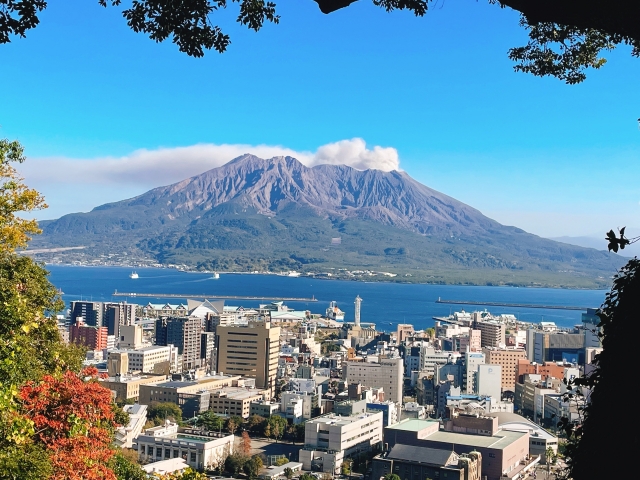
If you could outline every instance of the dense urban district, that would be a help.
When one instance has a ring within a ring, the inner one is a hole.
[[[225,304],[221,301],[186,300],[179,304],[145,304],[72,301],[66,315],[58,315],[58,324],[63,340],[86,347],[86,366],[98,368],[101,383],[128,414],[128,422],[115,430],[115,443],[150,474],[178,473],[190,468],[213,478],[292,479],[364,478],[370,480],[426,479],[493,480],[553,477],[556,469],[562,468],[565,438],[557,427],[560,418],[579,423],[582,403],[590,392],[570,390],[573,380],[591,372],[594,357],[601,349],[595,310],[584,311],[582,324],[566,331],[553,323],[527,324],[510,315],[493,316],[488,312],[458,312],[446,318],[435,318],[435,327],[417,332],[411,324],[400,324],[391,332],[382,332],[360,315],[361,297],[348,309],[353,322],[344,322],[345,312],[333,301],[324,312],[296,311],[277,301],[252,310]]]

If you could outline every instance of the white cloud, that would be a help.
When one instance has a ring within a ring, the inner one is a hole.
[[[20,169],[28,182],[34,182],[113,184],[130,183],[152,187],[170,184],[220,166],[245,153],[250,153],[262,158],[284,155],[295,157],[307,166],[323,164],[345,164],[361,170],[368,169],[377,169],[387,171],[399,169],[399,159],[396,149],[376,146],[369,150],[361,137],[320,146],[315,153],[294,150],[281,146],[233,144],[199,144],[185,147],[161,148],[153,150],[141,149],[119,158],[107,157],[93,159],[51,158],[31,158]]]
[[[241,155],[250,153],[262,158],[270,158],[276,156],[293,156],[309,167],[321,164],[346,164],[358,169],[398,170],[401,166],[396,148],[375,146],[369,150],[361,137],[320,146],[316,152],[298,151],[282,146],[235,144],[198,144],[193,146],[137,150],[123,157],[106,157],[87,159],[59,157],[41,158],[30,158],[19,168],[28,185],[41,191],[45,196],[51,208],[37,214],[38,219],[59,217],[67,213],[85,211],[102,204],[133,197],[155,187],[171,184],[220,166]]]

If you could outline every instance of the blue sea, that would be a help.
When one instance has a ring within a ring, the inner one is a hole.
[[[211,274],[183,272],[171,269],[137,269],[139,279],[130,279],[131,268],[119,267],[89,267],[58,265],[49,265],[50,279],[55,286],[64,292],[63,299],[68,303],[75,300],[111,301],[144,304],[149,303],[181,303],[189,296],[259,296],[315,298],[318,302],[285,302],[289,307],[299,310],[309,310],[313,313],[323,314],[331,301],[336,301],[345,314],[345,321],[352,321],[354,313],[354,299],[358,295],[362,298],[361,321],[376,323],[378,330],[395,330],[398,323],[411,323],[417,330],[433,326],[432,316],[446,316],[463,308],[467,311],[482,310],[481,306],[437,304],[438,299],[548,305],[598,307],[603,301],[607,291],[503,287],[406,284],[328,280],[252,274],[221,274],[217,280],[211,278]],[[581,311],[528,308],[486,307],[493,314],[512,314],[526,322],[552,321],[561,327],[570,327],[581,322]],[[227,300],[225,304],[255,307],[267,301]],[[141,293],[160,293],[185,295],[184,299],[140,296]],[[114,291],[139,293],[136,297],[113,296]]]

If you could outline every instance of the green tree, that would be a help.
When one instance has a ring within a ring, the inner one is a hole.
[[[226,425],[226,429],[229,433],[233,434],[243,425],[244,421],[243,417],[237,416],[232,416],[227,420]]]
[[[182,412],[179,406],[170,402],[151,402],[147,409],[147,415],[149,419],[153,421],[156,425],[160,425],[166,421],[164,420],[171,420],[177,423],[182,423]]]
[[[292,469],[288,467],[284,469],[284,476],[288,479],[286,480],[291,480],[293,477],[294,473]]]
[[[298,477],[299,479],[300,480],[317,480],[317,478],[312,475],[307,473],[304,473]]]
[[[126,450],[119,450],[112,458],[109,466],[112,469],[118,480],[148,480],[148,475],[137,462],[137,456],[136,452],[132,451],[133,455],[129,454]]]
[[[383,476],[383,480],[401,480],[401,478],[396,474],[390,473]]]
[[[341,467],[341,471],[342,475],[349,475],[351,472],[352,461],[350,459],[346,459],[342,464]]]
[[[263,462],[259,455],[255,455],[245,462],[243,469],[244,472],[250,480],[254,480],[258,475],[260,471],[263,467]]]
[[[521,14],[520,25],[528,31],[529,40],[526,46],[513,48],[509,52],[509,57],[516,62],[515,70],[538,75],[552,75],[573,84],[585,80],[585,68],[599,68],[607,61],[599,55],[621,44],[632,45],[632,55],[640,56],[640,7],[637,2],[625,0],[611,0],[605,5],[597,0],[486,0],[497,7],[513,9]],[[101,5],[122,8],[122,14],[130,28],[159,42],[171,39],[181,51],[200,58],[206,50],[225,51],[230,43],[230,39],[215,22],[214,14],[230,5],[224,0],[198,0],[182,1],[152,0],[134,0],[130,2],[119,0],[95,0]],[[39,14],[48,6],[45,0],[0,0],[0,44],[10,42],[13,36],[25,36],[27,31],[39,24]],[[263,0],[238,0],[237,22],[255,31],[260,30],[266,22],[280,23],[275,3]],[[394,10],[407,10],[420,17],[426,15],[430,6],[438,5],[437,0],[373,0],[373,4],[390,12]],[[321,12],[328,14],[349,6],[357,0],[315,0]]]
[[[220,431],[224,423],[224,419],[216,414],[211,410],[207,410],[207,411],[198,416],[195,423],[196,426],[204,427],[206,430],[213,431]]]
[[[237,476],[244,468],[245,463],[250,459],[250,457],[237,453],[228,456],[225,463],[225,470],[235,476]]]
[[[287,428],[288,423],[287,420],[280,416],[276,415],[272,415],[267,421],[264,432],[265,437],[269,438],[273,438],[277,441],[282,438]]]

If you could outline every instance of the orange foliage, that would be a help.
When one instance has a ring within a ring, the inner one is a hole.
[[[98,373],[96,368],[91,367],[83,370],[80,375],[67,371],[64,375],[57,377],[46,375],[41,382],[29,382],[19,390],[26,416],[32,420],[36,431],[35,440],[46,446],[54,472],[52,480],[116,480],[114,473],[107,467],[107,463],[114,453],[110,447],[112,430],[114,426],[114,416],[110,391],[99,384],[95,379]]]

